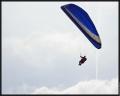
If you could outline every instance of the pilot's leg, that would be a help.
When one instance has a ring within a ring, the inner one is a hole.
[[[82,64],[80,60],[79,63],[80,66]]]

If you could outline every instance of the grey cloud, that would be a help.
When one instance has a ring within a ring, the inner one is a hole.
[[[109,81],[107,80],[93,80],[85,81],[81,81],[75,85],[72,86],[63,90],[59,90],[61,89],[54,87],[56,88],[50,88],[44,87],[38,88],[34,90],[33,94],[118,94],[118,81],[117,79],[113,79]]]

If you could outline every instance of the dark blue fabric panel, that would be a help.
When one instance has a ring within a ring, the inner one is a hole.
[[[86,12],[81,8],[73,4],[68,4],[66,5],[65,5],[61,7],[62,9],[67,15],[74,23],[83,33],[87,38],[96,48],[100,49],[101,48],[101,44],[98,43],[94,40],[86,33],[84,29],[82,29],[82,28],[77,22],[71,15],[70,13],[69,15],[68,9],[70,12],[71,13],[79,20],[81,21],[79,22],[83,22],[81,23],[85,25],[83,26],[86,26],[90,31],[98,36],[99,36],[99,35],[92,21]]]

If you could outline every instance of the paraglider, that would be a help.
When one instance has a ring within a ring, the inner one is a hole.
[[[100,49],[102,44],[101,45],[101,40],[99,35],[96,29],[94,24],[93,23],[91,19],[87,13],[87,12],[82,9],[83,8],[76,6],[78,5],[72,4],[68,4],[61,6],[61,8],[66,14],[73,22],[81,31],[86,37],[94,46],[95,47],[98,49]],[[82,61],[79,63],[82,64]],[[81,60],[83,60],[82,58]]]
[[[68,4],[61,7],[61,8],[67,15],[74,23],[81,31],[87,38],[96,48],[100,49],[101,47],[101,41],[98,33],[92,21],[87,13],[81,8],[74,4]]]

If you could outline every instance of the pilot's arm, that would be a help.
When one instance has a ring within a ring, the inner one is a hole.
[[[82,56],[79,57],[84,58]]]

